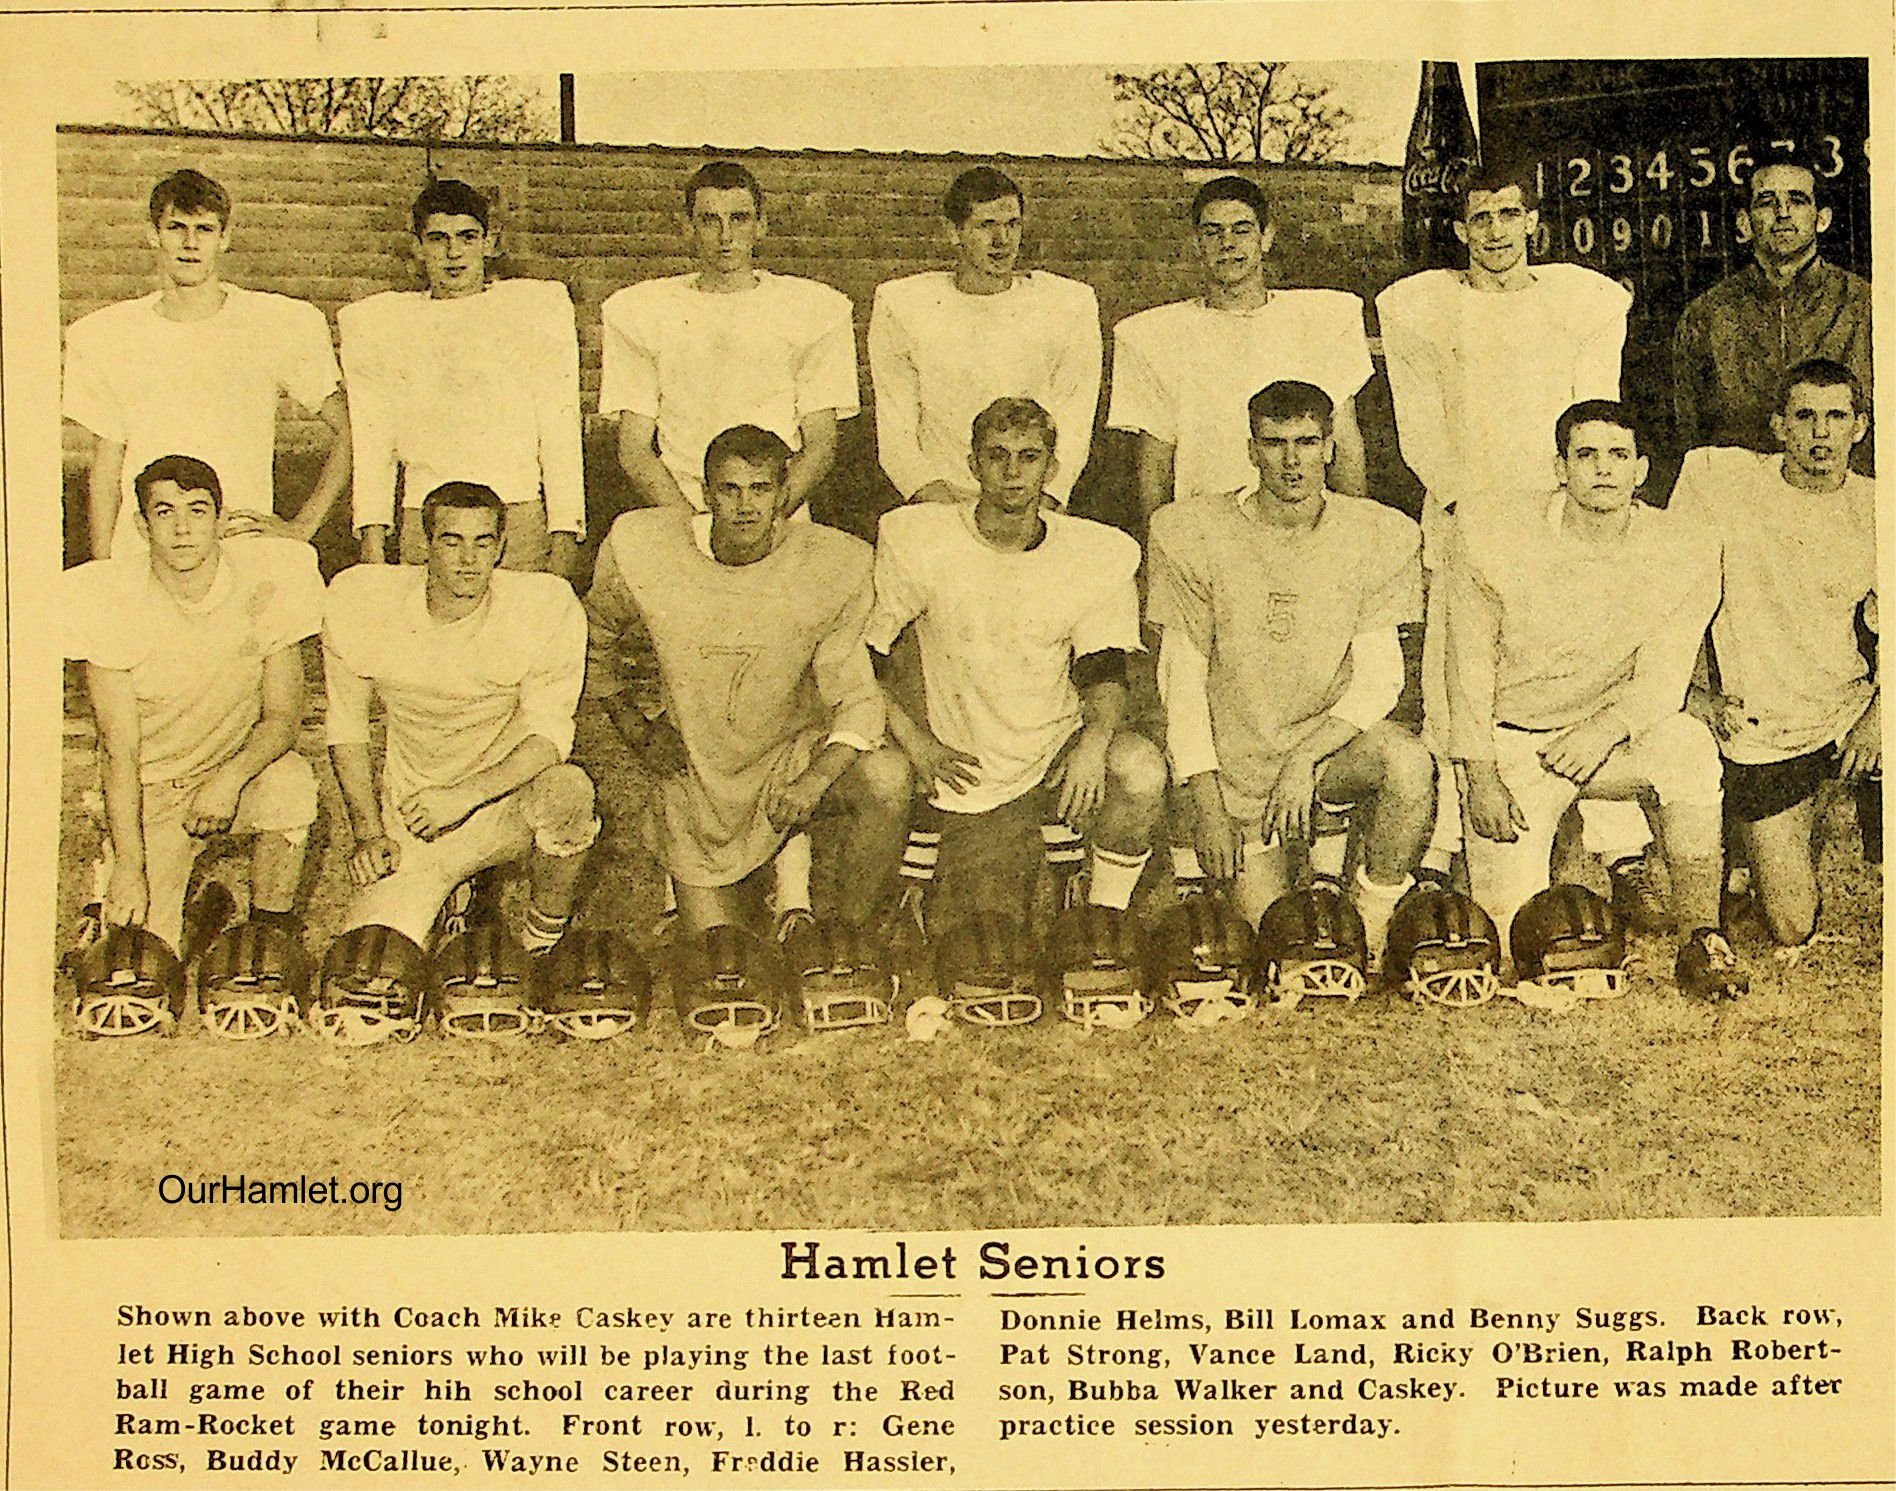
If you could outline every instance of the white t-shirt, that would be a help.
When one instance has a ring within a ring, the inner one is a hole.
[[[583,680],[587,640],[584,614],[568,582],[554,575],[496,570],[486,600],[468,616],[448,623],[436,621],[426,609],[426,566],[364,564],[342,570],[328,588],[323,633],[330,745],[368,743],[370,693],[380,696],[387,724],[384,797],[395,802],[425,786],[453,786],[496,764],[531,735],[549,739],[563,760],[571,749],[575,714]]]
[[[183,602],[160,585],[145,550],[121,553],[65,571],[60,579],[60,617],[65,630],[65,656],[131,674],[138,712],[140,781],[147,784],[190,780],[217,767],[237,753],[262,715],[263,664],[268,657],[317,633],[322,623],[323,589],[313,550],[306,544],[264,536],[228,539],[219,546],[216,573],[206,594],[195,602]]]
[[[1734,448],[1700,448],[1687,454],[1671,499],[1671,511],[1703,523],[1717,536],[1722,552],[1722,599],[1710,630],[1723,692],[1744,700],[1743,717],[1756,717],[1755,727],[1741,718],[1721,749],[1734,762],[1756,764],[1784,760],[1841,740],[1861,715],[1874,688],[1856,641],[1854,618],[1859,603],[1876,596],[1875,483],[1853,473],[1834,494],[1799,490],[1782,479],[1783,457]]]
[[[1569,405],[1586,398],[1619,398],[1622,353],[1631,294],[1619,283],[1580,265],[1535,265],[1533,282],[1518,291],[1473,290],[1456,270],[1428,270],[1399,280],[1376,299],[1402,454],[1437,506],[1477,499],[1538,497],[1558,483],[1553,469],[1555,422]]]
[[[219,475],[225,511],[273,511],[272,471],[278,398],[285,393],[306,411],[314,414],[341,383],[326,319],[318,307],[290,297],[225,285],[225,302],[215,315],[199,321],[171,321],[158,313],[160,292],[103,308],[74,323],[67,331],[63,413],[99,437],[126,447],[113,552],[144,549],[135,522],[134,479],[151,461],[179,453],[205,460]]]
[[[1255,485],[1256,471],[1249,454],[1248,401],[1271,382],[1290,379],[1313,383],[1339,404],[1354,398],[1372,374],[1361,299],[1344,291],[1278,290],[1261,307],[1240,311],[1213,309],[1201,299],[1162,305],[1124,319],[1114,331],[1114,366],[1108,422],[1111,427],[1149,435],[1175,447],[1174,496],[1232,493]]]
[[[916,625],[922,658],[929,728],[942,743],[978,758],[977,781],[965,791],[936,793],[935,806],[958,813],[981,813],[1011,802],[1040,783],[1060,749],[1082,722],[1080,697],[1069,672],[1073,658],[1101,650],[1141,650],[1135,574],[1140,560],[1139,544],[1115,528],[1054,512],[1045,513],[1046,534],[1036,547],[1024,552],[999,552],[979,536],[972,503],[915,505],[885,513],[880,525],[875,567],[876,601],[867,632],[868,646],[885,654],[911,620]]]
[[[801,447],[800,421],[809,414],[833,409],[841,419],[859,412],[852,310],[846,295],[816,281],[758,271],[751,290],[725,293],[699,291],[695,274],[646,281],[617,291],[604,302],[600,411],[604,416],[628,412],[657,420],[660,458],[694,506],[702,508],[703,453],[714,436],[744,422],[772,430],[795,450]]]
[[[966,489],[973,486],[969,463],[973,419],[1000,396],[1033,397],[1056,421],[1058,467],[1048,493],[1064,506],[1088,458],[1099,395],[1103,351],[1096,294],[1090,286],[1038,270],[1016,277],[1006,290],[986,296],[957,290],[951,272],[933,271],[883,283],[876,290],[868,336],[880,465],[905,498],[938,479]]]
[[[417,509],[432,489],[453,479],[486,484],[510,505],[545,498],[549,530],[584,533],[577,338],[570,295],[558,281],[522,280],[497,281],[473,297],[436,299],[424,292],[384,292],[345,307],[337,314],[354,439],[354,526],[392,525],[396,466],[405,467],[403,506]]]

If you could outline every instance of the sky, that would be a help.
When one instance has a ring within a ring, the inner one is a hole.
[[[841,150],[858,149],[1072,156],[1098,154],[1113,128],[1109,65],[1022,65],[1006,67],[890,68],[580,75],[575,88],[577,131],[582,142]],[[1415,101],[1416,69],[1413,63],[1298,63],[1305,77],[1327,81],[1356,118],[1339,159],[1355,162],[1400,162]],[[75,123],[138,123],[113,85],[102,83],[73,92],[68,120]],[[547,97],[550,112],[558,84],[551,76],[519,80]]]

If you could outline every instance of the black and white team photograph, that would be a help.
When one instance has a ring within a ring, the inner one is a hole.
[[[883,68],[879,96],[937,101],[927,127],[771,72],[748,108],[716,109],[721,75],[267,79],[121,83],[59,128],[56,151],[64,518],[55,615],[63,651],[54,1113],[60,1232],[69,1237],[1529,1221],[1861,1215],[1879,1210],[1882,797],[1865,60],[1528,61]],[[156,1177],[197,1172],[402,1176],[401,1210],[169,1206]],[[940,135],[940,99],[1008,94],[1001,136]]]

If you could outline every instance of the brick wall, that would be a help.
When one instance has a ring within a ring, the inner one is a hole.
[[[210,173],[233,193],[238,231],[225,270],[234,282],[309,299],[327,311],[380,290],[420,285],[408,253],[407,205],[431,172],[468,180],[495,201],[505,254],[497,272],[565,281],[578,309],[585,408],[597,402],[600,302],[628,282],[688,270],[678,225],[681,185],[713,153],[747,160],[767,189],[770,232],[758,255],[763,267],[833,283],[856,303],[865,416],[846,423],[838,472],[820,505],[848,526],[865,529],[894,496],[875,470],[864,336],[874,287],[883,280],[944,263],[939,195],[969,158],[899,154],[682,150],[656,147],[482,146],[445,149],[410,143],[237,137],[75,127],[59,134],[61,321],[154,289],[144,237],[146,196],[155,179],[186,164]],[[1204,169],[1108,160],[1019,159],[1003,163],[1028,193],[1028,262],[1093,284],[1106,322],[1197,290],[1181,212]],[[1274,270],[1284,284],[1348,289],[1369,298],[1398,274],[1399,173],[1387,168],[1273,166],[1260,171],[1278,217]],[[1130,466],[1128,440],[1100,437],[1077,499],[1083,510],[1121,518]],[[1385,384],[1379,375],[1364,399],[1364,429],[1378,491],[1402,502],[1412,491],[1395,453]],[[611,451],[610,431],[588,414],[587,479],[595,532],[630,500]],[[281,426],[280,490],[301,495],[313,475],[315,427],[294,420]],[[69,552],[83,540],[76,437],[68,430]],[[334,518],[323,548],[339,553],[342,523]]]

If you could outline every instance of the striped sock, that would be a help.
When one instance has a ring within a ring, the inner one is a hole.
[[[1041,835],[1045,860],[1049,868],[1057,875],[1069,875],[1080,869],[1085,863],[1086,852],[1083,837],[1064,822],[1056,821],[1041,825]]]
[[[920,885],[931,884],[934,879],[939,855],[940,831],[918,828],[910,828],[899,872],[902,879]]]
[[[570,916],[551,916],[529,903],[522,924],[521,943],[529,954],[544,953],[554,947],[560,940],[570,921]]]

